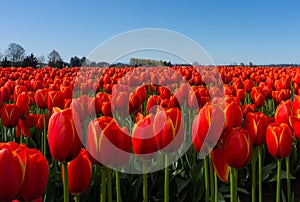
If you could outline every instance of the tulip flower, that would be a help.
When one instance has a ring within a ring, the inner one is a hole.
[[[225,123],[225,127],[228,128],[233,127],[237,127],[241,126],[242,122],[243,114],[240,105],[235,101],[232,102],[226,106],[225,111],[225,116],[226,118]]]
[[[284,123],[272,123],[268,125],[266,133],[266,140],[267,148],[271,156],[272,156],[277,159],[278,168],[277,177],[277,187],[276,198],[276,202],[280,202],[280,189],[281,169],[281,159],[287,158],[287,175],[288,177],[289,175],[289,161],[287,157],[289,156],[292,150],[292,145],[293,141],[292,132],[288,124]],[[288,179],[288,192],[290,192],[290,183],[289,176]]]
[[[258,146],[258,151],[254,150],[251,164],[252,168],[252,198],[255,198],[256,180],[255,181],[256,175],[256,157],[257,153],[258,153],[258,157],[259,181],[259,198],[261,202],[262,200],[262,149],[261,144],[262,146],[265,142],[265,137],[266,131],[269,121],[268,117],[264,114],[262,112],[258,112],[254,113],[249,112],[246,117],[244,124],[246,129],[249,131],[254,146]]]
[[[36,91],[35,96],[35,101],[37,106],[41,109],[46,109],[47,107],[48,93],[48,89],[40,89]]]
[[[153,114],[149,114],[138,121],[134,126],[132,133],[132,143],[134,154],[138,157],[144,158],[148,159],[151,158],[154,153],[158,150],[155,139],[155,135],[153,129],[153,124],[154,116]]]
[[[263,106],[265,101],[265,97],[263,93],[255,93],[254,95],[254,99],[253,99],[256,106],[257,107],[259,108]]]
[[[146,113],[148,114],[152,112],[153,113],[155,113],[156,110],[154,108],[158,107],[161,104],[162,100],[159,96],[153,95],[151,95],[148,99],[147,105],[146,108]]]
[[[23,183],[22,189],[20,194],[19,199],[26,201],[31,201],[37,199],[42,196],[46,189],[46,187],[48,180],[49,171],[48,162],[46,158],[42,155],[40,151],[33,149],[26,148],[26,154],[27,152],[26,161],[26,166],[25,177]],[[21,147],[24,146],[23,144]]]
[[[89,124],[87,130],[87,149],[96,162],[97,161],[105,165],[115,166],[119,167],[125,165],[129,160],[131,149],[131,145],[130,136],[128,135],[128,131],[126,127],[120,128],[116,121],[111,117],[105,116],[100,117],[100,118],[92,120]]]
[[[28,93],[29,92],[23,92],[19,94],[17,98],[16,104],[18,107],[20,111],[20,116],[25,116],[26,112],[27,114],[29,110],[30,101],[30,97]]]
[[[265,137],[266,131],[268,124],[269,121],[267,116],[264,113],[260,112],[254,112],[256,113],[249,112],[246,117],[244,125],[245,125],[245,130],[246,128],[249,132],[250,136],[252,139],[253,145],[258,146],[260,146],[265,143]]]
[[[172,152],[176,150],[181,144],[183,137],[182,131],[179,132],[179,130],[182,126],[181,125],[182,121],[181,120],[181,113],[179,109],[177,108],[171,108],[165,111],[161,109],[159,109],[155,115],[153,127],[153,131],[155,135],[155,137],[156,143],[159,149],[164,151],[167,152]]]
[[[0,185],[0,201],[10,201],[16,199],[16,198],[19,194],[21,190],[25,173],[25,166],[18,155],[15,150],[12,149],[10,144],[2,143],[0,143],[0,163],[0,176],[1,180]]]
[[[192,138],[194,147],[197,152],[204,152],[204,154],[208,154],[209,150],[211,150],[217,142],[221,134],[224,127],[225,117],[224,113],[218,106],[208,103],[198,112],[200,113],[195,116],[192,126]],[[204,142],[204,148],[202,148]]]
[[[49,121],[48,130],[48,141],[51,154],[54,159],[58,161],[63,162],[64,172],[65,173],[64,178],[64,202],[69,201],[68,184],[67,185],[68,180],[68,176],[67,163],[75,158],[79,154],[81,147],[81,142],[80,140],[82,131],[79,119],[77,113],[71,108],[69,108],[62,110],[57,107],[53,108],[53,113]]]
[[[62,91],[50,91],[48,92],[47,101],[47,105],[49,113],[53,112],[51,111],[53,107],[57,107],[62,109],[64,106],[64,101],[63,96],[61,92]]]
[[[2,117],[2,123],[5,127],[9,128],[13,128],[13,127],[17,126],[18,122],[19,122],[20,112],[18,106],[15,104],[5,104],[4,106],[3,104],[1,119]]]
[[[287,100],[289,101],[282,101],[278,106],[275,113],[275,122],[280,123],[289,123],[289,117],[293,115],[293,111],[292,104],[291,100]]]
[[[284,123],[278,124],[280,123],[272,123],[268,125],[266,133],[266,139],[267,147],[269,152],[274,158],[281,159],[285,158],[291,153],[292,149],[292,144],[293,140],[292,136],[292,132],[288,124]]]
[[[78,116],[76,112],[70,108],[62,110],[58,108],[53,108],[54,113],[52,115],[49,120],[48,131],[48,141],[51,154],[54,159],[60,162],[68,162],[75,158],[80,151],[81,145],[80,137],[81,139],[81,128]]]
[[[24,118],[20,118],[19,121],[19,122],[16,129],[16,137],[20,137],[21,136],[21,132],[24,136],[29,137],[30,137],[30,133],[29,129],[35,126],[36,124],[36,115],[34,114],[26,114]]]
[[[72,195],[80,195],[85,192],[88,188],[90,184],[92,176],[92,164],[89,158],[88,154],[86,150],[82,148],[80,152],[76,158],[68,163],[68,186],[69,190]]]
[[[237,187],[238,169],[243,167],[247,165],[251,157],[252,151],[252,145],[251,138],[247,130],[246,130],[242,128],[234,128],[230,133],[226,139],[224,144],[224,148],[225,158],[228,164],[231,168],[230,174],[231,184],[231,201],[237,201]]]

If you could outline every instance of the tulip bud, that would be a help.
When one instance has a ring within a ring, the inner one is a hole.
[[[41,109],[46,109],[47,107],[48,91],[48,89],[40,89],[36,91],[35,96],[35,101],[37,106]]]
[[[70,161],[76,157],[80,151],[81,147],[81,143],[80,139],[82,130],[77,113],[70,108],[62,110],[58,108],[54,108],[54,112],[51,117],[49,121],[48,130],[48,141],[51,154],[54,159],[60,162],[66,162]]]
[[[121,166],[128,163],[130,155],[131,149],[131,141],[126,127],[120,128],[116,121],[111,117],[105,116],[100,117],[100,118],[92,120],[89,124],[87,130],[87,149],[92,157],[94,164],[99,162],[106,165],[117,166]]]
[[[246,130],[242,128],[234,128],[225,140],[224,146],[225,158],[229,166],[235,168],[241,168],[247,165],[251,157],[252,153],[252,145],[251,138],[247,130]]]
[[[243,114],[240,105],[235,101],[234,101],[227,105],[227,107],[225,109],[225,117],[226,115],[225,127],[237,127],[241,126],[242,122]]]
[[[0,187],[0,201],[10,201],[16,198],[20,192],[22,186],[25,173],[25,166],[15,151],[15,147],[14,149],[12,149],[10,144],[4,143],[0,143],[0,180],[1,178]]]
[[[1,117],[2,119],[2,123],[5,127],[10,128],[16,127],[19,121],[20,113],[19,109],[16,104],[5,104],[2,109],[2,113]]]
[[[266,142],[268,150],[271,156],[275,157],[273,158],[281,159],[285,158],[291,153],[292,149],[292,143],[293,141],[292,132],[288,124],[284,123],[272,123],[268,125],[266,133]]]
[[[257,146],[259,146],[265,143],[265,137],[266,131],[269,121],[267,116],[261,112],[257,112],[255,113],[249,112],[246,117],[244,124],[246,129],[248,130],[251,137],[254,145]]]
[[[166,111],[159,109],[156,114],[154,120],[153,129],[154,135],[155,133],[155,138],[158,149],[162,150],[166,152],[172,152],[179,148],[181,144],[183,137],[183,132],[178,130],[182,129],[181,122],[181,113],[179,109],[177,108],[171,108]]]
[[[152,113],[144,117],[140,117],[139,120],[134,126],[132,133],[132,143],[134,154],[138,157],[140,157],[146,159],[152,158],[155,152],[159,151],[158,150],[155,139],[155,135],[153,129],[153,122],[154,116]]]
[[[198,112],[200,113],[195,116],[192,126],[192,131],[193,143],[194,147],[197,152],[203,151],[208,154],[208,150],[212,149],[213,147],[217,142],[221,134],[224,127],[225,117],[224,113],[218,106],[208,103]],[[205,143],[204,147],[202,149],[203,143]]]
[[[282,101],[278,106],[275,113],[275,122],[280,123],[288,123],[289,121],[289,116],[293,115],[292,103],[289,99],[288,101]]]
[[[42,196],[45,191],[48,180],[49,171],[48,162],[46,158],[42,155],[40,151],[33,149],[26,148],[27,156],[26,167],[25,176],[20,196],[19,198],[25,201],[31,201],[37,199]]]
[[[88,188],[90,184],[92,175],[92,164],[89,158],[88,154],[86,150],[82,148],[80,152],[76,158],[68,163],[68,186],[69,192],[73,195],[78,195],[84,193]],[[65,174],[63,173],[62,177]]]

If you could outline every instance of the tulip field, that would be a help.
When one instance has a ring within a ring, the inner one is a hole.
[[[35,69],[31,67],[24,68],[18,67],[0,68],[0,201],[118,201],[194,201],[229,201],[233,202],[242,201],[300,201],[300,67],[262,66],[173,66],[171,67],[150,67],[98,68],[94,67],[56,68],[47,67]]]

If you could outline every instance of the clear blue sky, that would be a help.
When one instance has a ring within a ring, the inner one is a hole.
[[[117,1],[87,1],[55,0],[47,1],[33,0],[27,1],[21,0],[1,1],[0,32],[0,52],[4,53],[10,43],[14,42],[23,46],[28,54],[32,52],[38,56],[43,54],[46,58],[52,49],[57,50],[65,61],[69,61],[71,56],[84,56],[88,54],[101,43],[117,34],[134,29],[149,28],[160,28],[169,29],[183,34],[194,40],[206,50],[216,63],[225,63],[242,62],[247,63],[251,61],[256,64],[283,63],[300,63],[300,3],[296,1],[283,1],[279,0],[267,1],[219,1],[201,0],[195,1],[155,0],[149,1],[139,0]]]

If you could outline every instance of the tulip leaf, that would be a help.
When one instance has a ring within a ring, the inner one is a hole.
[[[286,179],[286,171],[282,170],[281,171],[281,179]],[[275,176],[272,176],[274,177],[267,182],[272,182],[277,181],[277,175],[276,173]],[[296,177],[290,174],[289,175],[291,180],[296,179]]]
[[[281,189],[282,202],[286,202],[286,198],[283,190]]]
[[[219,192],[218,193],[218,202],[226,202],[226,201],[223,195]]]
[[[178,194],[187,186],[190,181],[190,179],[180,178],[175,178],[176,183],[177,187],[177,192]]]
[[[275,163],[271,163],[267,165],[262,168],[262,176],[264,182],[268,177],[269,177],[272,172],[277,166],[277,164]]]

